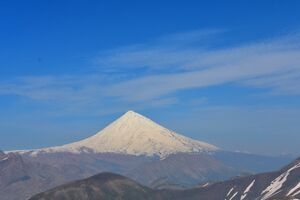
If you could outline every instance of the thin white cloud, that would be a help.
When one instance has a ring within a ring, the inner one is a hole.
[[[200,88],[231,83],[248,87],[267,88],[270,93],[280,95],[300,95],[300,81],[299,77],[300,71],[300,38],[298,34],[289,35],[269,40],[232,46],[220,47],[210,44],[220,36],[221,31],[201,32],[195,31],[190,33],[176,34],[168,37],[166,36],[147,43],[118,48],[104,52],[95,59],[98,67],[103,69],[92,74],[60,76],[39,76],[18,78],[4,82],[0,82],[0,95],[18,95],[42,101],[54,101],[84,108],[85,103],[90,106],[95,105],[105,106],[107,102],[119,104],[122,108],[133,104],[162,106],[171,105],[177,102],[176,92],[194,88]],[[107,71],[104,76],[101,71]]]
[[[191,47],[188,49],[168,49],[165,47],[160,48],[156,47],[122,51],[116,54],[110,55],[106,61],[113,66],[119,66],[120,68],[135,67],[145,67],[163,70],[160,72],[124,81],[111,86],[107,92],[108,95],[117,96],[130,101],[137,101],[155,98],[178,91],[191,88],[198,88],[229,83],[234,83],[238,84],[259,78],[260,79],[275,77],[279,78],[282,76],[290,82],[271,82],[259,86],[269,88],[278,91],[278,94],[283,94],[294,95],[298,93],[298,88],[294,84],[300,85],[300,80],[293,78],[294,74],[300,72],[300,38],[297,34],[292,36],[280,38],[264,42],[230,48],[212,50],[208,49],[204,50],[199,47]],[[250,86],[256,86],[253,84],[247,84]],[[165,69],[169,69],[164,72]],[[106,56],[103,61],[107,58]]]
[[[99,97],[98,93],[100,92],[101,87],[100,87],[104,80],[102,80],[106,78],[102,76],[91,75],[83,76],[67,75],[69,76],[37,76],[23,77],[14,79],[11,83],[1,84],[0,87],[0,94],[9,94],[29,97],[36,100],[55,101],[63,102],[67,101],[68,102],[88,101],[93,99]]]

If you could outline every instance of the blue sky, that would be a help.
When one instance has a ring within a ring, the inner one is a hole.
[[[170,128],[188,136],[209,142],[227,150],[237,150],[265,154],[300,154],[299,144],[300,136],[300,1],[187,1],[51,1],[12,1],[0,1],[0,148],[4,150],[34,148],[64,144],[90,136],[128,110],[135,110]]]

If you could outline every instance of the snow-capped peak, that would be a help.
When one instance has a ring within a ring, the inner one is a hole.
[[[157,156],[164,157],[170,154],[181,152],[204,152],[217,150],[218,148],[212,145],[180,135],[172,131],[133,111],[129,111],[96,134],[88,138],[81,141],[69,144],[63,146],[37,150],[33,151],[32,154],[36,154],[40,152],[62,152],[66,151],[68,152],[79,153],[87,149],[90,151],[98,153],[103,152],[110,152],[137,155]]]

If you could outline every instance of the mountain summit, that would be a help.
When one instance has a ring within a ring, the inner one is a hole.
[[[89,151],[97,153],[108,152],[137,155],[155,156],[164,157],[170,154],[181,152],[204,152],[217,150],[218,148],[212,145],[180,135],[172,131],[133,111],[129,111],[96,134],[86,139],[73,143],[62,146],[42,149],[32,151],[31,154],[41,153],[42,152],[68,152],[79,153],[85,151]]]

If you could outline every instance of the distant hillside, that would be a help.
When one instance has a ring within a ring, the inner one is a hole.
[[[278,171],[237,178],[227,181],[210,184],[205,184],[195,188],[182,190],[178,189],[169,189],[155,190],[141,185],[126,177],[110,173],[104,173],[82,180],[73,182],[53,189],[35,196],[30,199],[31,200],[103,200],[116,199],[123,200],[149,199],[154,200],[211,200],[218,200],[222,199],[229,200],[280,200],[295,200],[300,198],[300,159],[294,160],[294,162]]]

